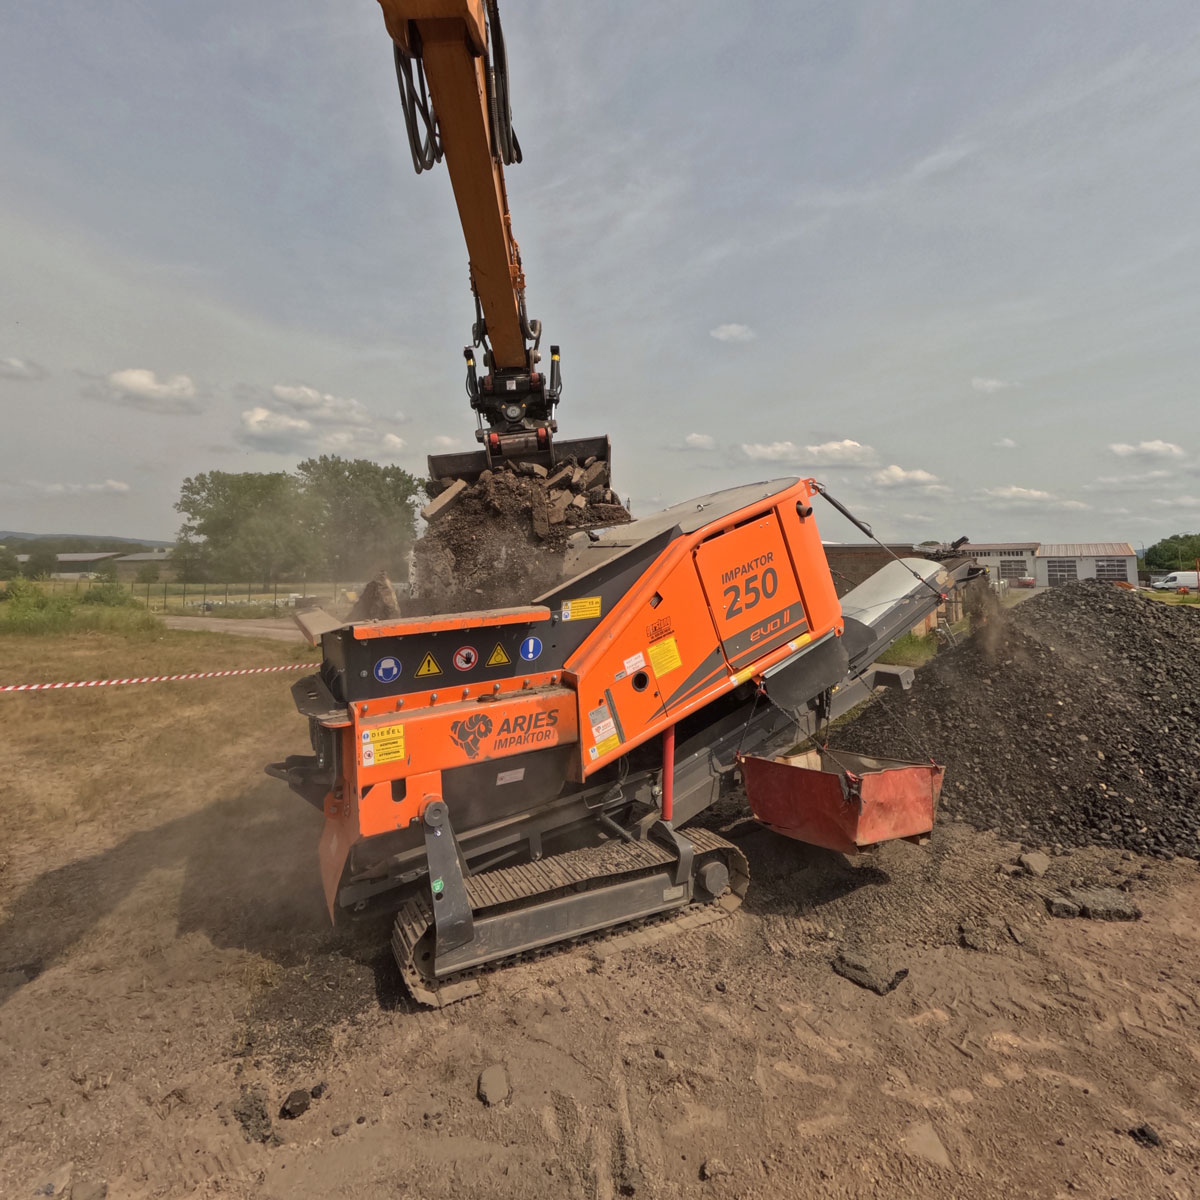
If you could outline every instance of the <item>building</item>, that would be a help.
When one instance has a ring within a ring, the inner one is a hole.
[[[1136,586],[1138,581],[1136,553],[1130,544],[1122,542],[1100,542],[1076,544],[1042,544],[1038,548],[1035,560],[1035,579],[1038,586],[1055,586],[1076,580],[1091,579],[1113,582],[1127,582]]]
[[[175,582],[175,575],[171,562],[169,549],[160,549],[152,551],[142,552],[120,556],[116,561],[117,579],[124,582],[136,580],[137,576],[144,568],[151,567],[156,569],[156,582]]]
[[[1132,545],[1122,542],[1106,542],[1071,544],[1046,544],[1031,542],[965,544],[961,553],[969,554],[982,566],[988,567],[991,580],[1012,582],[1019,578],[1033,579],[1037,587],[1054,586],[1077,580],[1090,579],[1137,584],[1137,557]]]
[[[1035,562],[1039,547],[1037,542],[982,543],[968,543],[961,548],[963,555],[969,555],[980,565],[988,569],[990,579],[994,581],[1002,580],[1010,582],[1022,578],[1036,578]]]
[[[51,578],[67,580],[85,579],[98,572],[101,568],[119,558],[120,551],[110,552],[65,552],[56,554],[57,568],[52,574]],[[17,561],[23,565],[30,560],[30,554],[17,554]]]

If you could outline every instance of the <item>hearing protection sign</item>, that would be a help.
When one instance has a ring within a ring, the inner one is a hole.
[[[402,723],[364,729],[361,734],[361,765],[367,767],[404,759],[406,757],[404,727]]]
[[[422,678],[436,676],[442,674],[442,670],[434,658],[431,652],[427,652],[419,667],[416,672],[416,678]]]

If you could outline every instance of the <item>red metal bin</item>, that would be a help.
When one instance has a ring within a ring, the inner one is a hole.
[[[749,803],[757,820],[777,832],[804,842],[844,853],[853,853],[885,841],[897,839],[922,840],[932,831],[945,768],[932,763],[920,763],[822,749],[789,759],[768,759],[744,755],[740,760]]]

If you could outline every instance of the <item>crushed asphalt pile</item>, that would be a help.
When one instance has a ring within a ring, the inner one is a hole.
[[[889,693],[833,734],[834,746],[895,757],[933,758],[947,767],[941,814],[1028,844],[1054,849],[1099,845],[1165,857],[1200,855],[1200,606],[1170,606],[1109,584],[1080,582],[1052,589],[991,617],[973,636],[944,651],[920,671],[909,694]]]
[[[632,518],[610,486],[608,463],[593,459],[577,462],[572,457],[549,469],[536,464],[502,464],[470,484],[449,479],[427,484],[432,499],[423,512],[429,527],[414,549],[413,573],[417,586],[411,610],[415,613],[450,612],[527,604],[561,580],[563,556],[572,535],[582,530],[626,523]]]

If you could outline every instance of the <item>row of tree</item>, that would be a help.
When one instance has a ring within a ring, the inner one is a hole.
[[[185,582],[236,580],[259,581],[266,585],[308,577],[344,581],[364,579],[383,568],[396,580],[407,578],[407,559],[413,543],[421,484],[400,467],[325,455],[300,463],[294,472],[252,473],[206,472],[184,480],[176,509],[185,517],[171,558],[178,578]]]
[[[1196,562],[1200,557],[1200,533],[1180,533],[1163,539],[1146,549],[1145,553],[1144,564],[1148,570],[1155,571],[1194,570]]]

